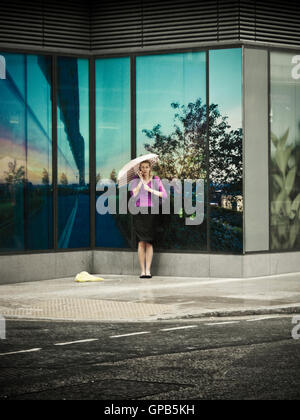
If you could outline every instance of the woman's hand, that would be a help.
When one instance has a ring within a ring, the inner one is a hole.
[[[144,184],[144,189],[152,194],[153,194],[161,198],[162,198],[162,193],[159,191],[157,191],[149,187],[148,185]]]
[[[133,190],[133,194],[135,198],[138,194],[142,186],[143,184],[144,186],[144,181],[142,177],[141,171],[137,171],[137,175],[139,176],[140,180],[140,181],[136,188],[134,189]]]
[[[149,192],[153,192],[153,190],[146,184],[144,184],[144,189]]]
[[[142,172],[140,171],[138,171],[137,174],[142,182],[144,183],[144,178],[143,180]]]

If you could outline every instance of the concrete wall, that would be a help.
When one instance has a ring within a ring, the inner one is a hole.
[[[154,253],[151,273],[154,275],[166,276],[201,277],[216,277],[224,275],[224,266],[226,266],[225,277],[242,277],[242,256],[226,255],[217,255],[181,253]],[[137,252],[94,251],[94,269],[96,273],[111,274],[140,274],[139,262]]]
[[[121,274],[136,275],[140,274],[137,252],[125,251],[85,251],[5,256],[0,256],[0,265],[1,271],[0,284],[5,284],[68,277],[72,277],[81,271],[97,274]],[[242,278],[264,276],[279,274],[300,272],[300,252],[289,252],[285,253],[261,253],[246,255],[230,255],[175,253],[154,253],[152,268],[152,274],[162,276],[194,277],[229,278]]]
[[[259,253],[244,255],[191,254],[186,253],[154,253],[152,268],[152,274],[162,276],[202,277],[221,278],[243,278],[264,276],[280,274],[300,272],[300,252],[288,252],[284,253]],[[140,270],[136,252],[102,251],[94,251],[94,273],[101,274],[129,274],[140,275]]]
[[[86,271],[90,272],[94,269],[92,265],[93,259],[93,255],[92,251],[77,251],[75,252],[47,253],[22,255],[10,255],[0,256],[0,284],[14,283],[67,277],[75,275],[81,271]]]

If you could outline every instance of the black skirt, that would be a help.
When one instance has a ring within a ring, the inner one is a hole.
[[[151,214],[151,207],[148,208],[148,214],[137,213],[139,214],[133,216],[133,222],[134,230],[136,234],[139,241],[144,241],[153,244],[155,240],[156,236],[156,232],[158,220],[159,215]]]

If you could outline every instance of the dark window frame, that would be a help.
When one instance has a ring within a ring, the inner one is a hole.
[[[113,251],[132,252],[135,248],[107,248],[95,246],[95,219],[96,215],[95,202],[95,81],[95,60],[103,58],[124,57],[129,57],[131,65],[131,145],[132,157],[134,157],[135,151],[135,93],[135,60],[137,56],[150,55],[159,55],[190,52],[206,52],[207,57],[206,64],[206,86],[207,104],[209,104],[209,60],[208,56],[210,50],[238,48],[242,49],[247,48],[262,49],[268,52],[268,94],[269,116],[268,121],[269,129],[268,135],[269,149],[270,147],[270,56],[271,52],[294,52],[299,54],[300,49],[295,46],[290,47],[274,46],[250,43],[246,41],[237,41],[219,45],[210,45],[188,48],[174,48],[170,47],[162,50],[157,50],[153,49],[142,52],[116,52],[101,54],[95,54],[91,53],[83,54],[72,51],[68,52],[59,51],[55,52],[42,49],[12,48],[4,47],[0,49],[0,52],[31,55],[42,55],[49,56],[52,60],[52,164],[53,178],[52,182],[53,202],[53,248],[45,250],[28,250],[5,252],[0,251],[0,255],[25,255],[63,252],[100,251]],[[89,166],[90,176],[90,247],[61,249],[57,249],[57,131],[57,118],[56,114],[57,94],[57,77],[56,73],[57,67],[57,57],[64,57],[85,58],[89,60],[89,101],[90,109],[89,130],[90,136],[89,140],[90,152]],[[162,253],[177,253],[229,255],[271,254],[272,253],[296,252],[300,250],[295,249],[291,250],[270,250],[270,203],[269,201],[269,250],[256,252],[256,251],[237,253],[227,252],[211,252],[209,245],[209,232],[207,237],[208,243],[208,251],[167,249],[157,250]],[[209,198],[207,192],[207,217],[209,221]],[[242,104],[243,108],[244,90],[244,79],[243,77],[242,88],[243,95]],[[269,152],[268,169],[270,174],[270,150]],[[242,62],[242,70],[244,67],[244,56]],[[243,191],[244,189],[244,172],[243,174]],[[245,223],[244,212],[243,213],[243,223]],[[207,145],[209,145],[209,138],[207,138]],[[209,222],[206,229],[209,231]],[[270,192],[270,181],[269,183],[269,194]]]

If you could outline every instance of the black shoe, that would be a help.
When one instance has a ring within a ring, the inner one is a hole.
[[[146,275],[145,278],[152,278],[152,277],[151,273],[150,275]]]
[[[139,279],[140,278],[147,278],[147,276],[145,275],[140,275]]]

